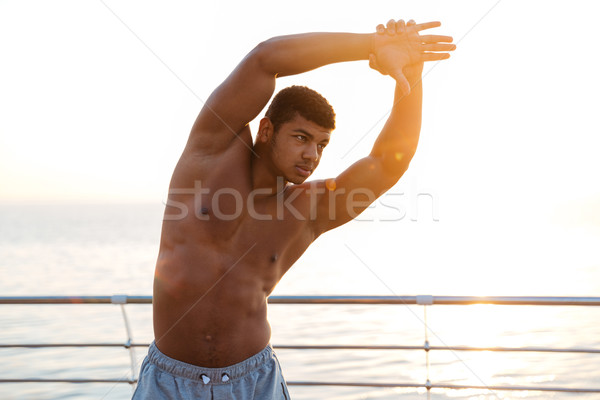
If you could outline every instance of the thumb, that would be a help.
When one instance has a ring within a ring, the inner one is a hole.
[[[379,72],[384,75],[386,75],[386,74],[380,67],[377,62],[376,57],[375,55],[371,53],[369,56],[369,67]]]
[[[390,75],[396,80],[396,83],[400,89],[402,93],[406,96],[410,94],[411,88],[411,86],[405,75],[403,73],[401,69],[393,71]]]

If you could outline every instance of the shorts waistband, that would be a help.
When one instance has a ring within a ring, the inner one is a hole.
[[[202,381],[205,383],[225,383],[231,379],[235,379],[243,376],[256,369],[267,362],[274,357],[273,348],[269,345],[260,352],[241,362],[227,367],[217,368],[207,368],[183,362],[169,357],[161,352],[157,347],[153,341],[149,347],[148,356],[148,361],[168,373],[185,378]]]

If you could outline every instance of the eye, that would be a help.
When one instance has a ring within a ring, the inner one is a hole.
[[[301,135],[296,135],[295,137],[300,141],[304,142],[304,140],[305,142],[307,138],[305,136]]]
[[[328,144],[318,144],[318,148],[322,151],[327,145]]]

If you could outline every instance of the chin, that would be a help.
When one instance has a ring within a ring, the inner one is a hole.
[[[293,184],[302,184],[307,179],[301,178],[297,178],[293,179],[288,179],[288,183],[289,182]]]
[[[286,177],[286,180],[289,182],[293,184],[301,184],[305,182],[309,177],[294,176],[292,177]]]

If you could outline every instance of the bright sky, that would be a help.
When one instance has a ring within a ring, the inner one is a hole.
[[[422,141],[409,171],[392,193],[403,193],[408,216],[415,215],[417,202],[424,201],[418,219],[432,220],[425,196],[417,197],[418,193],[430,193],[435,203],[434,213],[447,228],[436,234],[456,260],[461,234],[476,247],[485,235],[498,251],[506,238],[526,240],[530,232],[520,226],[542,221],[566,229],[600,229],[600,156],[600,131],[598,117],[600,87],[597,16],[600,6],[594,2],[490,0],[472,1],[306,1],[288,6],[282,1],[163,2],[160,1],[0,1],[0,202],[60,201],[111,202],[130,201],[163,202],[169,179],[202,102],[248,51],[261,41],[276,35],[313,31],[369,32],[388,19],[440,20],[444,24],[434,32],[452,35],[459,47],[450,60],[425,66]],[[313,87],[330,100],[338,116],[338,128],[315,177],[332,177],[357,159],[367,154],[390,109],[394,82],[369,69],[366,62],[332,65],[311,73],[279,80],[278,89],[296,83]],[[599,262],[578,250],[586,265]],[[381,207],[370,210],[377,220]],[[450,233],[449,242],[440,238]]]

